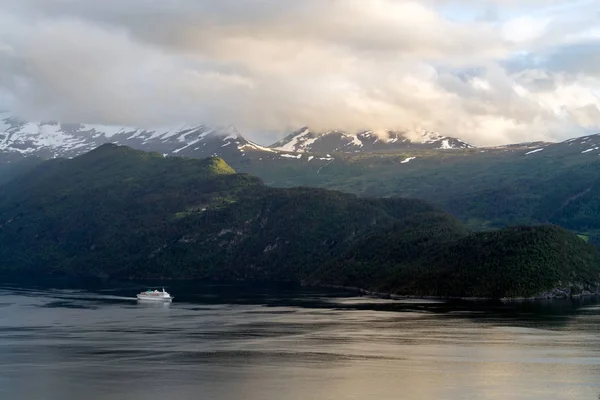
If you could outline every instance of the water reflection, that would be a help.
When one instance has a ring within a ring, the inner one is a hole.
[[[133,296],[139,289],[135,284],[121,287],[99,287],[83,291],[38,288],[0,287],[0,398],[47,399],[118,399],[158,395],[176,399],[355,399],[541,399],[596,398],[600,390],[600,307],[594,298],[573,301],[506,304],[422,301],[396,302],[353,297],[346,293],[273,288],[218,286],[167,288],[181,300],[173,303],[138,302]]]
[[[136,300],[137,305],[140,307],[144,307],[160,309],[166,309],[170,308],[171,303],[169,302],[156,302],[150,301]]]

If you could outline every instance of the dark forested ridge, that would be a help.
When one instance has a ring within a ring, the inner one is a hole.
[[[13,154],[0,152],[0,186],[10,181],[35,166],[44,161],[37,157],[25,157],[18,154]]]
[[[365,197],[406,197],[423,199],[439,206],[460,219],[474,230],[496,229],[515,225],[556,224],[574,232],[600,247],[600,135],[591,135],[558,143],[525,143],[485,149],[466,148],[449,150],[414,148],[401,148],[390,151],[311,153],[284,154],[255,151],[223,155],[224,160],[237,171],[251,174],[260,178],[269,186],[284,187],[310,186],[343,191]],[[0,184],[39,161],[16,153],[0,153]],[[207,152],[186,148],[183,154],[190,157],[204,157]],[[15,162],[15,158],[25,159],[21,164]]]
[[[366,238],[342,257],[327,265],[315,274],[316,280],[321,280],[323,276],[337,285],[350,286],[357,280],[365,280],[374,291],[389,293],[408,293],[423,296],[464,297],[490,297],[494,298],[530,296],[539,293],[542,288],[560,288],[574,294],[586,291],[593,293],[598,292],[598,251],[573,234],[557,226],[538,226],[534,227],[513,227],[497,231],[476,233],[460,237],[455,231],[441,240],[428,240],[436,234],[431,232],[422,236],[417,233],[394,229],[388,236],[391,246],[382,247],[373,242],[371,238]],[[410,237],[406,242],[393,241],[394,235],[406,235]],[[372,254],[376,254],[377,260],[372,260]]]
[[[72,275],[124,278],[200,279],[301,281],[314,284],[339,284],[402,294],[483,297],[530,296],[559,286],[591,289],[599,279],[600,258],[596,249],[573,234],[555,226],[523,227],[471,234],[461,222],[435,206],[420,200],[397,198],[362,198],[336,191],[303,187],[286,189],[268,187],[258,178],[245,174],[238,174],[220,158],[198,159],[173,158],[114,145],[105,145],[71,160],[55,159],[33,167],[17,179],[3,185],[0,191],[0,272]]]
[[[333,154],[334,159],[325,166],[299,160],[289,160],[284,167],[274,168],[270,161],[247,160],[244,170],[262,178],[266,184],[282,187],[307,185],[345,191],[363,196],[395,196],[421,198],[438,205],[478,230],[528,224],[556,224],[580,234],[600,246],[600,135],[592,135],[554,144],[531,144],[490,149],[438,150],[407,151],[390,153],[350,154]]]

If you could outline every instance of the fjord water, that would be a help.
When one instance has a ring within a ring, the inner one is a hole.
[[[448,303],[416,300],[394,301],[355,297],[348,293],[262,287],[224,286],[167,287],[176,296],[173,304],[141,304],[133,298],[142,287],[132,285],[84,290],[6,285],[0,287],[0,398],[37,400],[166,398],[226,400],[369,399],[597,399],[600,392],[600,308],[597,299],[525,303],[510,305],[486,303]]]

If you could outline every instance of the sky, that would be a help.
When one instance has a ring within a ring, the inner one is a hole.
[[[481,146],[540,140],[556,141],[600,131],[600,2],[585,0],[418,0],[0,0],[0,108],[30,120],[52,120],[147,127],[180,123],[232,124],[248,137],[265,145],[300,127],[356,131],[365,129],[432,130]]]

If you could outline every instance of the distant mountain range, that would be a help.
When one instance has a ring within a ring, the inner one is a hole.
[[[596,154],[600,147],[600,135],[592,135],[573,138],[560,143],[542,142],[529,142],[490,147],[477,148],[457,138],[445,136],[433,131],[417,131],[369,130],[352,133],[339,130],[317,131],[304,127],[291,133],[283,139],[268,146],[258,144],[247,139],[232,126],[187,125],[183,124],[169,127],[145,128],[77,123],[43,122],[24,121],[8,113],[0,113],[0,162],[12,161],[25,156],[35,156],[43,159],[58,158],[71,158],[108,143],[130,146],[135,149],[158,152],[165,156],[183,156],[197,158],[216,156],[222,157],[229,163],[238,164],[246,159],[330,161],[337,155],[343,157],[368,153],[420,154],[448,150],[452,153],[456,151],[503,152],[540,152],[546,150],[550,152],[561,151]]]
[[[305,186],[335,189],[364,196],[409,197],[428,200],[457,216],[475,230],[494,229],[517,224],[554,223],[576,232],[591,242],[600,245],[600,134],[574,138],[558,143],[532,142],[482,148],[476,148],[456,138],[446,137],[433,132],[364,131],[353,134],[337,130],[318,132],[306,127],[298,130],[271,146],[263,146],[246,139],[234,127],[182,126],[151,129],[80,124],[22,121],[8,114],[0,114],[0,185],[11,180],[20,171],[42,159],[75,157],[108,142],[129,146],[140,150],[157,152],[164,156],[199,158],[220,156],[237,171],[254,174],[271,186],[284,187]]]
[[[307,186],[328,188],[369,196],[421,198],[430,201],[457,216],[475,230],[486,230],[521,224],[533,225],[549,223],[556,224],[576,232],[583,238],[600,246],[600,133],[571,139],[558,143],[527,143],[516,145],[448,151],[432,150],[415,150],[392,153],[364,153],[337,158],[327,165],[319,166],[298,162],[280,169],[256,163],[249,170],[263,179],[267,184],[275,186]]]
[[[248,152],[271,153],[275,151],[244,139],[233,126],[220,127],[181,125],[148,129],[123,126],[116,126],[70,123],[46,122],[30,122],[21,120],[9,114],[0,114],[0,153],[18,153],[24,155],[32,155],[44,158],[54,158],[59,157],[70,158],[87,152],[105,143],[123,144],[141,150],[158,152],[166,156],[188,156],[200,158],[218,155],[227,158],[244,156]]]
[[[362,131],[354,134],[338,130],[333,130],[322,132],[315,132],[306,126],[292,133],[280,141],[269,147],[279,150],[294,152],[329,153],[333,152],[348,153],[418,149],[463,149],[475,147],[455,138],[443,136],[436,132],[428,131],[411,131],[401,132],[388,130],[380,131]]]
[[[456,138],[446,137],[434,132],[365,131],[352,134],[337,130],[316,132],[304,127],[292,133],[282,140],[270,146],[262,146],[243,137],[233,126],[219,127],[204,125],[178,125],[169,127],[143,128],[76,123],[42,122],[23,121],[9,113],[2,113],[0,117],[0,152],[47,158],[61,157],[68,158],[82,154],[108,142],[129,146],[136,149],[158,152],[166,156],[183,156],[199,158],[214,156],[219,156],[236,165],[244,157],[278,159],[302,159],[301,153],[314,153],[323,155],[327,162],[331,157],[330,153],[360,153],[378,151],[396,151],[412,149],[464,149],[472,146]]]

